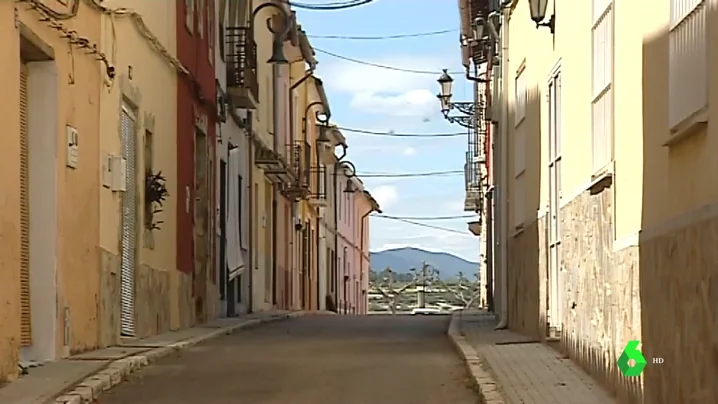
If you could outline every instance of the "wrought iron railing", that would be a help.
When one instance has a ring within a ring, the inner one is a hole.
[[[226,27],[225,30],[226,45],[227,87],[242,87],[248,89],[257,102],[259,99],[259,87],[257,75],[257,45],[253,37],[252,31],[251,27]]]

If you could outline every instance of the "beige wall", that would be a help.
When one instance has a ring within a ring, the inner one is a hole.
[[[100,81],[104,73],[103,65],[77,48],[68,55],[68,43],[44,23],[38,13],[19,5],[16,24],[9,23],[15,16],[14,2],[0,3],[0,15],[6,23],[1,28],[0,54],[3,61],[0,85],[9,96],[0,101],[0,111],[7,134],[0,143],[3,152],[1,188],[7,190],[0,211],[0,273],[0,292],[6,302],[0,311],[0,344],[4,347],[0,352],[0,380],[14,377],[17,371],[19,328],[19,281],[17,269],[19,265],[20,210],[19,189],[19,124],[20,32],[53,57],[54,61],[29,64],[30,122],[30,147],[37,153],[47,154],[48,160],[41,164],[31,158],[30,176],[48,186],[44,190],[30,186],[31,216],[48,222],[44,230],[31,225],[31,287],[31,297],[33,320],[33,345],[23,350],[22,355],[25,360],[45,360],[92,348],[97,345],[98,328],[96,298],[98,287],[96,243],[99,233],[97,198],[99,184],[97,150]],[[61,24],[96,44],[99,38],[99,15],[82,3],[78,16]],[[66,125],[76,127],[79,135],[79,161],[75,169],[66,167]],[[70,340],[63,339],[66,312],[71,315],[67,319]],[[50,246],[42,255],[35,252],[37,246],[46,244]],[[43,92],[37,87],[38,82],[48,86]],[[38,268],[38,261],[46,264]]]
[[[138,184],[144,184],[144,139],[146,130],[152,132],[154,139],[154,171],[161,171],[167,179],[167,189],[176,189],[176,134],[177,128],[176,109],[177,76],[175,70],[164,57],[154,50],[129,18],[114,18],[104,17],[102,25],[103,48],[112,53],[113,47],[118,79],[109,90],[103,91],[101,102],[101,149],[102,154],[121,155],[120,116],[121,106],[136,103],[138,122],[136,142],[138,152],[137,156]],[[156,219],[164,221],[159,231],[150,232],[144,231],[144,226],[137,228],[141,235],[141,262],[154,268],[165,270],[176,270],[176,220],[177,196],[172,194],[162,213],[157,214]],[[175,20],[166,16],[175,14],[175,2],[146,2],[134,0],[124,0],[112,3],[116,7],[127,7],[140,13],[151,32],[156,33],[160,42],[170,53],[175,54]],[[119,237],[121,233],[121,193],[104,188],[100,196],[102,217],[100,246],[112,254],[119,254]],[[144,223],[144,209],[139,204],[139,224]]]
[[[546,337],[549,284],[548,274],[547,206],[549,201],[548,164],[548,78],[554,68],[560,67],[562,82],[562,196],[560,202],[561,256],[558,288],[563,349],[584,368],[614,391],[622,402],[710,402],[718,399],[718,389],[710,383],[718,372],[714,358],[717,309],[715,252],[718,182],[710,180],[718,168],[714,150],[718,149],[718,136],[709,123],[717,119],[718,87],[709,80],[707,125],[697,125],[694,131],[672,133],[668,118],[672,96],[669,92],[669,2],[629,1],[614,0],[613,41],[613,160],[601,171],[592,166],[592,72],[591,2],[558,1],[557,29],[553,37],[547,28],[537,29],[529,17],[528,2],[519,1],[510,21],[509,82],[509,204],[510,228],[514,233],[509,242],[509,321],[512,328],[542,338]],[[620,376],[614,363],[629,339],[639,339],[649,364],[641,378],[628,379]],[[523,64],[529,92],[526,119],[515,129],[514,114],[515,75]],[[525,194],[520,194],[513,174],[522,134],[525,138]],[[718,46],[708,50],[708,71],[713,72],[718,64]],[[718,15],[709,15],[711,39],[718,33]],[[653,357],[664,357],[665,366],[650,364]],[[608,187],[595,186],[600,179],[607,180]],[[683,86],[697,78],[686,77]],[[523,230],[513,227],[523,221]]]

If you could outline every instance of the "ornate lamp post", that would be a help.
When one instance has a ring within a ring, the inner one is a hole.
[[[441,111],[444,116],[449,122],[458,124],[463,127],[468,128],[473,128],[476,124],[476,104],[473,102],[451,102],[453,78],[449,74],[446,68],[437,81],[440,85],[440,92],[437,96],[440,102],[441,107]],[[450,115],[450,112],[455,109],[463,115]]]

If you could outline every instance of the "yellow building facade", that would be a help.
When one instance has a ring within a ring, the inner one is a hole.
[[[1,85],[6,96],[0,102],[0,111],[5,127],[0,146],[3,154],[0,187],[4,190],[0,212],[0,293],[3,297],[0,319],[0,382],[17,378],[19,364],[52,360],[98,346],[98,310],[96,302],[99,283],[97,269],[99,258],[96,247],[100,229],[100,215],[97,202],[100,187],[98,149],[100,94],[103,81],[112,75],[108,60],[99,52],[100,14],[83,2],[69,2],[65,5],[55,1],[23,1],[0,3],[0,16],[4,22],[0,29],[0,52],[2,63]]]
[[[100,280],[100,294],[101,344],[108,345],[119,343],[121,337],[144,337],[187,326],[191,324],[191,279],[188,275],[177,270],[176,255],[177,208],[185,201],[177,201],[177,195],[168,195],[164,203],[151,202],[146,190],[146,177],[161,174],[161,183],[169,190],[177,189],[177,89],[178,70],[171,64],[176,54],[175,18],[176,2],[147,2],[124,0],[112,3],[112,8],[103,8],[102,27],[102,49],[110,56],[117,76],[103,88],[100,105],[101,128],[99,160],[102,164],[100,199],[101,227],[99,247],[101,261]]]
[[[593,0],[580,2],[556,0],[554,32],[531,21],[528,1],[513,1],[503,13],[500,47],[505,65],[500,98],[508,113],[502,116],[507,146],[502,160],[508,192],[508,259],[506,285],[508,326],[541,339],[560,341],[567,354],[614,391],[622,402],[678,403],[718,401],[718,390],[712,382],[718,372],[715,360],[718,307],[716,252],[718,217],[718,182],[710,180],[718,164],[712,152],[718,145],[718,132],[710,123],[718,119],[718,86],[708,77],[718,66],[718,45],[709,41],[718,31],[718,19],[713,2],[680,0],[650,1]],[[648,365],[640,378],[622,377],[615,363],[629,340],[640,340]],[[661,358],[663,365],[654,364],[654,358]]]

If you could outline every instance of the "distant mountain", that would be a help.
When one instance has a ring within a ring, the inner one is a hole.
[[[478,266],[478,262],[471,262],[446,252],[432,252],[410,247],[393,249],[375,252],[371,252],[371,269],[379,273],[389,266],[394,271],[400,273],[406,273],[412,268],[420,269],[423,262],[431,265],[438,269],[443,279],[452,279],[457,277],[459,272],[463,272],[465,276],[470,278],[476,273]]]

